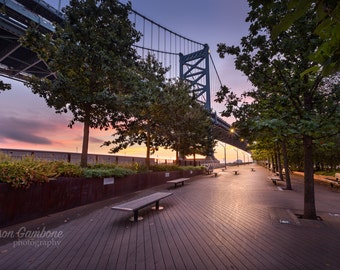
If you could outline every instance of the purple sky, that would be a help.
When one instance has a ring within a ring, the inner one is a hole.
[[[163,26],[192,40],[208,44],[222,82],[236,92],[241,93],[250,87],[245,76],[235,70],[232,58],[220,59],[216,53],[217,43],[223,42],[229,45],[238,45],[242,36],[247,35],[248,25],[244,22],[248,11],[248,5],[246,0],[145,0],[131,0],[133,9]],[[82,124],[77,124],[71,129],[67,127],[71,116],[55,114],[53,109],[47,107],[44,100],[35,95],[21,83],[13,81],[0,77],[4,81],[12,84],[12,90],[0,93],[0,148],[14,148],[40,150],[67,151],[75,152],[81,150]],[[111,131],[103,132],[91,130],[90,153],[108,153],[108,148],[99,147],[103,141],[110,139]],[[135,147],[119,153],[130,155],[145,156],[145,147]],[[158,152],[159,157],[174,157],[174,152]],[[227,161],[235,161],[235,151],[228,151]],[[45,1],[56,8],[60,5],[58,0]],[[220,146],[216,154],[216,158],[224,158]],[[61,6],[67,5],[68,0],[60,0]]]

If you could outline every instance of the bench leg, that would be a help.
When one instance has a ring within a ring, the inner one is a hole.
[[[138,221],[138,210],[134,211],[134,216],[133,221]]]
[[[180,182],[182,183],[182,186],[184,186],[184,181]]]
[[[164,208],[164,207],[159,205],[159,201],[156,201],[155,206],[151,206],[153,207],[150,209],[155,210],[163,210]]]

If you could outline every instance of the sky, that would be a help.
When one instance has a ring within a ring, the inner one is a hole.
[[[242,37],[248,33],[248,24],[244,22],[249,8],[246,0],[135,0],[131,0],[132,8],[146,17],[176,33],[201,43],[209,45],[211,54],[223,84],[227,85],[233,91],[240,94],[251,87],[245,76],[234,68],[233,58],[229,57],[221,59],[216,52],[218,43],[225,43],[229,45],[238,45]],[[71,130],[68,125],[72,115],[64,114],[56,114],[53,108],[48,107],[44,99],[34,94],[20,82],[14,81],[0,76],[0,80],[12,84],[12,90],[0,93],[0,148],[74,152],[80,152],[82,143],[82,123],[76,123]],[[89,153],[98,154],[105,154],[109,153],[109,147],[100,147],[102,143],[112,137],[112,131],[90,130],[90,138]],[[224,159],[224,146],[226,149],[228,163],[236,160],[237,150],[230,146],[218,142],[215,157],[220,160]],[[133,147],[122,151],[117,154],[124,155],[145,157],[146,148],[142,147]],[[153,158],[175,158],[175,152],[162,150],[157,152]],[[45,1],[57,9],[68,4],[68,0],[51,0]],[[125,4],[127,0],[122,0]]]

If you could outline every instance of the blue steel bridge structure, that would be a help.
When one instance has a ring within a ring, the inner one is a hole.
[[[199,103],[212,113],[213,128],[212,132],[215,139],[243,150],[246,150],[246,141],[242,140],[237,133],[231,131],[231,127],[213,108],[218,106],[213,100],[216,93],[220,88],[222,84],[213,60],[210,54],[208,45],[197,42],[176,33],[146,17],[136,11],[132,10],[130,17],[136,28],[142,35],[141,41],[134,45],[142,58],[146,57],[149,53],[153,54],[164,67],[170,67],[167,75],[168,79],[180,78],[190,83],[193,95]],[[18,40],[25,32],[32,22],[36,24],[42,33],[54,32],[54,24],[61,24],[63,20],[63,13],[41,0],[0,0],[0,75],[16,80],[24,81],[30,76],[34,75],[41,78],[48,78],[52,80],[56,77],[49,69],[46,63],[38,58],[35,53],[22,46]]]

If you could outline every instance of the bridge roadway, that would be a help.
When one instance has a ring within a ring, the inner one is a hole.
[[[1,229],[0,260],[1,269],[15,270],[26,269],[148,269],[260,269],[264,270],[279,269],[339,269],[340,261],[339,251],[340,243],[340,192],[320,184],[315,185],[317,210],[323,221],[299,220],[295,215],[303,212],[303,179],[299,176],[292,176],[293,191],[282,190],[283,185],[275,186],[266,178],[270,173],[265,169],[255,165],[255,172],[251,172],[251,165],[238,167],[240,175],[234,175],[230,167],[216,177],[208,175],[194,177],[185,186],[174,188],[168,185],[163,185],[126,196],[99,202],[52,215],[25,223]],[[160,202],[165,210],[155,212],[147,208],[141,211],[145,220],[135,223],[129,222],[129,213],[111,210],[111,206],[125,200],[149,194],[154,191],[169,191],[174,194]],[[5,235],[12,231],[17,232],[21,227],[31,231],[44,229],[51,234],[62,233],[53,243],[51,237],[20,239],[20,242]]]

